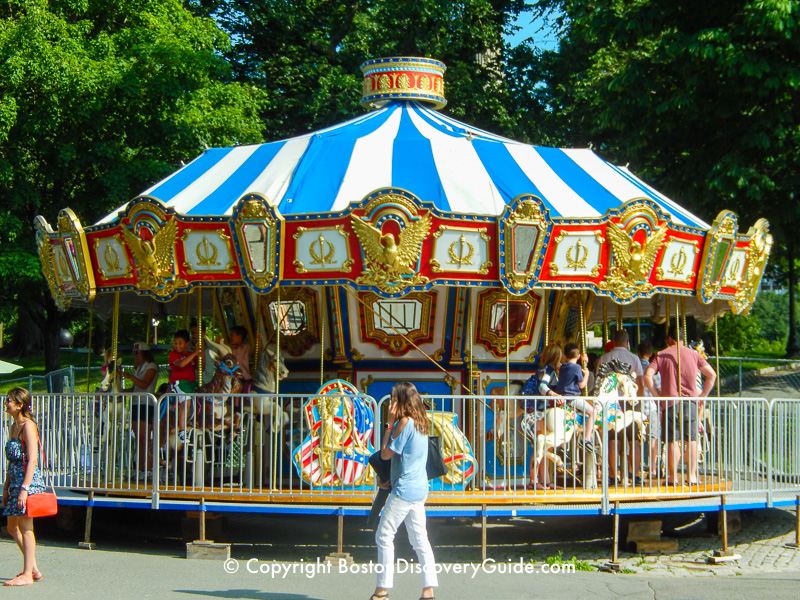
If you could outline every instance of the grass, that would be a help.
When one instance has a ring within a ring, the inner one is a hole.
[[[555,556],[549,556],[545,559],[545,563],[549,565],[573,565],[576,571],[594,571],[595,569],[588,561],[580,561],[574,556],[570,559],[565,560],[563,557],[563,551],[559,550]]]
[[[60,355],[61,368],[65,368],[71,366],[75,368],[75,392],[81,392],[94,391],[99,385],[102,379],[100,369],[103,363],[103,355],[93,354],[90,358],[87,354],[66,350],[61,350]],[[33,377],[33,392],[47,392],[46,383],[42,378],[46,375],[44,354],[41,354],[7,361],[23,367],[15,372],[0,376],[0,389],[7,389],[14,385],[20,385],[27,388],[29,375]],[[156,353],[154,357],[158,365],[167,364],[168,353]],[[122,355],[123,365],[128,366],[133,365],[133,357]],[[91,370],[87,374],[86,367],[89,357]],[[160,373],[159,380],[163,379],[163,373]]]

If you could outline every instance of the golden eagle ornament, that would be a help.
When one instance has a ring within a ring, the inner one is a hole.
[[[375,286],[384,291],[396,292],[404,290],[409,286],[425,284],[429,279],[417,274],[417,265],[422,249],[422,244],[429,232],[432,222],[430,213],[426,213],[416,221],[407,224],[399,234],[399,242],[392,233],[384,233],[379,229],[351,214],[353,228],[361,244],[364,255],[365,269],[357,280],[359,284]]]

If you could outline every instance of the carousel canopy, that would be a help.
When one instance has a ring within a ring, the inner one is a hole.
[[[142,193],[185,215],[230,215],[237,200],[250,193],[264,194],[283,215],[336,212],[379,188],[400,188],[433,203],[439,210],[457,213],[496,216],[519,194],[532,194],[541,198],[553,217],[595,218],[634,198],[650,198],[677,223],[707,229],[707,224],[633,175],[626,168],[612,165],[588,149],[561,149],[527,145],[483,131],[436,112],[417,101],[396,100],[364,116],[330,128],[286,140],[257,145],[209,149],[187,165]],[[113,221],[118,210],[103,218],[99,224]]]
[[[294,138],[264,144],[211,149],[96,224],[84,229],[74,211],[62,209],[55,231],[42,216],[35,221],[42,268],[58,304],[90,300],[101,292],[129,292],[165,301],[192,290],[219,287],[247,287],[257,294],[269,294],[278,287],[346,286],[384,298],[397,298],[443,286],[501,289],[519,298],[537,290],[588,291],[623,305],[665,293],[696,299],[703,305],[726,299],[736,312],[746,312],[753,303],[773,240],[763,218],[742,235],[735,213],[722,210],[710,226],[621,167],[610,164],[590,150],[537,147],[507,139],[460,122],[434,110],[444,107],[444,64],[431,58],[391,57],[365,62],[362,101],[372,112],[342,124]]]

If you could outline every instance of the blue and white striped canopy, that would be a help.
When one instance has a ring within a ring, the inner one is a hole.
[[[677,223],[707,229],[708,225],[633,175],[625,168],[609,164],[589,149],[564,149],[530,146],[471,127],[413,101],[394,101],[380,109],[334,127],[290,139],[266,144],[209,149],[180,170],[141,193],[159,199],[182,215],[229,215],[237,201],[247,193],[263,193],[284,215],[335,212],[381,188],[402,188],[442,210],[462,214],[497,215],[519,194],[533,194],[542,198],[554,217],[595,218],[633,198],[651,198]],[[99,222],[104,224],[116,218],[117,210]]]

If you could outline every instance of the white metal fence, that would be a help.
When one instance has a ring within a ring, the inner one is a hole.
[[[432,481],[430,502],[477,504],[541,502],[598,502],[607,507],[612,501],[722,495],[759,496],[767,500],[800,493],[800,402],[793,399],[735,398],[706,398],[695,420],[696,401],[676,398],[675,420],[661,418],[636,399],[629,403],[597,402],[596,426],[586,436],[580,407],[546,408],[546,398],[482,396],[425,396],[434,434],[440,436],[449,471],[444,478]],[[369,502],[376,486],[370,473],[346,471],[365,468],[365,455],[378,448],[388,398],[359,397],[368,411],[359,424],[340,410],[345,396],[329,405],[308,403],[314,395],[167,395],[157,398],[148,394],[36,394],[33,400],[49,471],[56,486],[79,491],[145,493],[157,502],[159,497],[202,497],[229,501],[304,502]],[[371,429],[358,448],[347,444],[353,426]],[[668,456],[678,447],[682,457],[670,470]],[[697,458],[683,440],[696,438]],[[5,426],[0,432],[4,443],[8,434]],[[299,474],[297,464],[305,465],[305,475]]]

